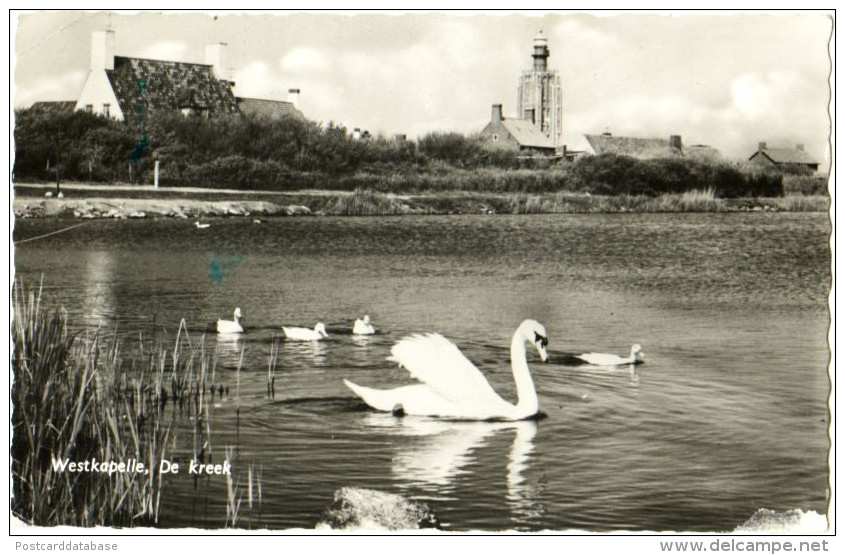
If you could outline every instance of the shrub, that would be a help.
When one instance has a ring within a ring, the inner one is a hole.
[[[828,195],[828,181],[827,177],[817,176],[788,175],[783,177],[784,187],[784,193],[787,195],[802,195],[807,196]]]
[[[687,191],[712,189],[716,197],[725,198],[738,197],[781,196],[783,192],[782,176],[777,175],[746,172],[722,163],[716,163],[679,158],[670,158],[643,160],[612,154],[597,155],[580,158],[572,167],[572,181],[575,188],[595,194],[620,194],[652,196],[669,193],[679,194]]]

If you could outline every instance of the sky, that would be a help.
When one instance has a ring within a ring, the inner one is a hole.
[[[386,135],[402,133],[413,139],[431,131],[479,132],[489,120],[492,103],[502,103],[505,116],[515,115],[518,79],[531,65],[532,38],[542,29],[551,50],[549,66],[560,73],[563,90],[564,142],[572,148],[583,134],[600,133],[644,137],[682,135],[684,144],[709,144],[731,158],[748,158],[762,140],[772,147],[791,148],[800,143],[825,166],[828,159],[829,43],[832,20],[823,13],[786,14],[550,13],[373,14],[309,13],[277,14],[241,13],[122,13],[66,11],[19,14],[15,38],[14,107],[25,107],[39,100],[76,100],[88,74],[91,31],[114,29],[117,55],[203,63],[205,45],[225,41],[238,96],[285,100],[288,88],[301,88],[300,107],[312,121],[332,121]]]

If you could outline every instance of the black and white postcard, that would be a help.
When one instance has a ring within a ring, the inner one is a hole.
[[[279,531],[402,533],[832,533],[832,364],[832,92],[834,12],[499,12],[134,12],[12,11],[10,365],[11,532],[23,534],[65,525],[74,530]]]

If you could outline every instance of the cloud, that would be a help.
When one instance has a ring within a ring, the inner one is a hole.
[[[472,24],[464,21],[446,21],[429,30],[422,39],[393,48],[363,51],[359,50],[338,52],[334,59],[331,81],[336,86],[315,91],[303,82],[303,97],[327,109],[329,101],[333,106],[333,119],[342,121],[349,126],[365,128],[372,132],[403,133],[413,138],[431,131],[456,131],[470,133],[480,131],[489,115],[489,102],[500,100],[501,93],[495,92],[500,65],[490,60],[501,60],[509,49],[503,44],[492,46]],[[513,74],[505,91],[508,100],[515,95],[518,74]],[[477,93],[491,97],[479,103]]]
[[[87,72],[77,70],[59,74],[40,77],[23,87],[16,89],[14,105],[18,107],[26,107],[37,101],[76,100],[84,85]]]
[[[286,99],[289,84],[284,82],[280,73],[272,69],[270,65],[262,61],[254,61],[249,63],[241,70],[235,73],[234,79],[236,83],[236,94],[240,96],[282,100]]]
[[[158,41],[147,45],[137,53],[137,57],[160,60],[186,60],[186,54],[188,47],[187,43],[176,41]]]
[[[731,86],[732,107],[736,114],[746,120],[770,119],[773,114],[781,114],[796,107],[800,109],[800,105],[812,96],[812,91],[805,87],[806,81],[796,72],[777,71],[764,74],[748,74],[742,75],[734,80]]]
[[[550,33],[550,43],[563,44],[571,44],[578,45],[579,48],[590,49],[599,48],[603,49],[614,48],[620,45],[620,40],[612,34],[602,30],[588,23],[582,19],[571,18],[564,20],[553,28]]]
[[[613,134],[650,137],[667,137],[671,134],[682,134],[686,144],[701,143],[710,144],[720,149],[724,155],[735,158],[747,158],[754,150],[758,141],[767,141],[771,146],[790,148],[797,143],[805,143],[812,154],[820,158],[824,155],[826,138],[818,133],[818,122],[824,118],[825,92],[798,72],[790,71],[744,73],[729,83],[730,96],[727,101],[717,105],[692,100],[689,96],[675,95],[627,95],[616,98],[602,98],[587,109],[574,113],[564,113],[567,141],[574,144],[581,133],[600,133],[609,128]]]
[[[330,58],[317,49],[308,47],[300,47],[294,49],[283,57],[279,63],[280,68],[285,71],[298,73],[323,72],[330,69]]]

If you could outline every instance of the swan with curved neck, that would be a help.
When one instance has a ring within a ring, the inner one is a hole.
[[[579,355],[575,357],[589,364],[601,366],[613,366],[633,364],[640,364],[644,362],[645,353],[642,352],[642,346],[639,344],[634,344],[631,349],[629,357],[622,357],[618,355],[592,352]]]
[[[329,337],[328,336],[325,325],[322,323],[318,323],[312,331],[312,329],[297,327],[283,327],[283,331],[287,339],[291,340],[310,341],[314,341]]]
[[[218,319],[217,324],[217,331],[219,334],[240,333],[244,331],[240,323],[240,319],[242,318],[242,313],[240,308],[235,308],[234,313],[233,320],[226,320]]]
[[[526,358],[526,344],[533,344],[543,362],[548,360],[547,350],[548,338],[545,328],[535,320],[525,320],[515,331],[510,345],[511,365],[519,402],[513,404],[501,398],[492,388],[484,376],[460,351],[454,344],[439,334],[416,335],[403,339],[393,346],[389,360],[397,362],[422,383],[388,390],[381,390],[360,386],[347,380],[343,382],[369,406],[380,411],[400,411],[405,414],[472,420],[522,420],[536,415],[539,411],[539,402]]]

